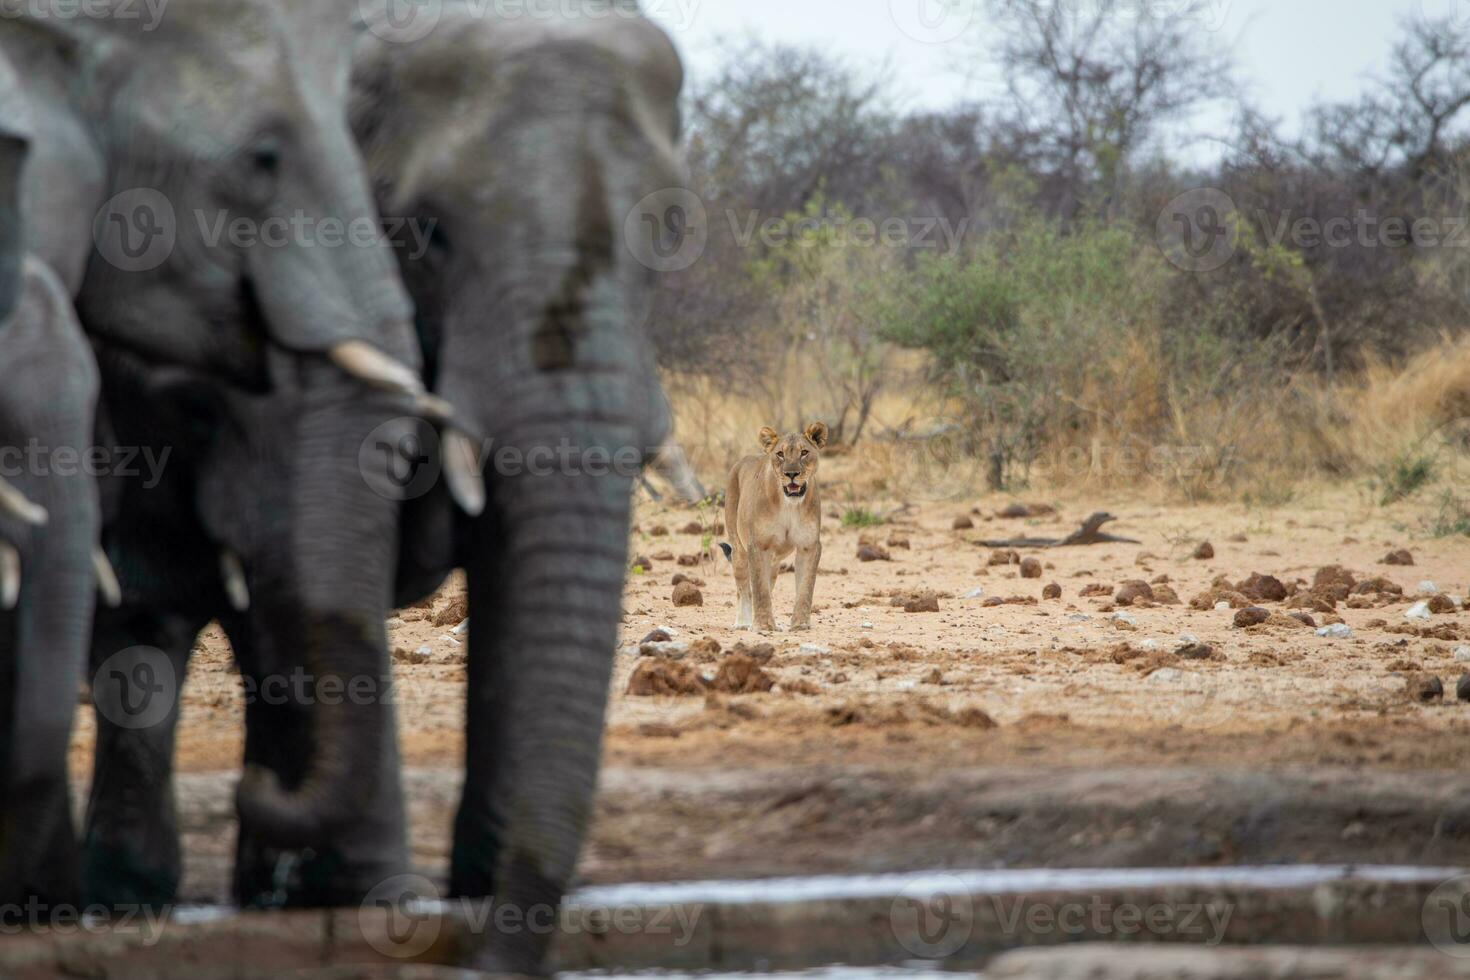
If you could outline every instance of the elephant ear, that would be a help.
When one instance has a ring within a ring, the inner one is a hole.
[[[24,100],[18,78],[12,68],[0,56],[0,324],[9,319],[19,300],[25,244],[21,221],[20,188],[22,169],[29,147],[32,133],[29,108]]]
[[[760,444],[763,450],[769,453],[774,447],[780,439],[779,433],[773,428],[766,426],[761,429],[759,435]]]

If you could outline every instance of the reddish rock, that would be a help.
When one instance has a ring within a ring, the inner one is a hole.
[[[652,659],[642,659],[635,667],[628,684],[627,694],[634,696],[674,696],[703,694],[707,686],[694,669],[682,663]]]
[[[1195,560],[1208,560],[1215,557],[1215,551],[1211,543],[1207,541],[1199,544],[1191,555]]]
[[[1154,601],[1155,595],[1154,590],[1150,584],[1141,580],[1131,580],[1121,583],[1114,597],[1116,604],[1124,606],[1132,605],[1139,600]]]
[[[1044,599],[1053,600],[1060,599],[1062,595],[1062,590],[1059,584],[1055,583],[1051,583],[1044,587],[1042,595]]]
[[[952,525],[952,529],[957,531],[964,530],[969,530],[974,528],[974,524],[970,517],[962,515],[954,518]]]
[[[763,693],[771,690],[775,683],[774,678],[762,669],[754,658],[738,653],[731,653],[719,665],[712,685],[713,689],[722,693],[737,694]]]
[[[676,607],[703,606],[703,593],[693,583],[685,581],[680,583],[674,587],[672,597],[673,603]]]
[[[1254,572],[1250,577],[1235,586],[1235,590],[1255,601],[1279,602],[1285,600],[1288,596],[1288,591],[1285,585],[1275,577]]]
[[[1029,557],[1020,562],[1020,574],[1023,579],[1039,579],[1043,573],[1043,567],[1041,562],[1037,559],[1033,557]]]
[[[863,562],[882,561],[891,561],[891,557],[888,551],[876,545],[870,544],[864,544],[859,546],[857,553],[857,559]]]
[[[1267,621],[1270,617],[1270,612],[1262,607],[1250,606],[1236,611],[1234,618],[1234,626],[1242,628],[1258,625]]]

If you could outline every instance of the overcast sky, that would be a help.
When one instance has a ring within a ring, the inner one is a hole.
[[[987,37],[984,15],[944,19],[941,0],[644,0],[645,9],[672,32],[692,72],[697,75],[722,37],[755,36],[816,45],[857,65],[890,63],[896,83],[894,97],[907,107],[943,107],[966,97],[994,93],[997,79],[967,78],[955,65]],[[1207,11],[1200,19],[1199,30],[1233,55],[1256,104],[1285,122],[1288,133],[1295,133],[1302,109],[1317,99],[1346,99],[1360,92],[1366,80],[1384,71],[1400,18],[1415,11],[1454,16],[1470,24],[1470,0],[1205,0]],[[1222,110],[1203,116],[1194,129],[1209,133],[1226,124],[1230,116]],[[1181,8],[1188,0],[1120,0],[1124,6],[1146,2],[1156,9]]]

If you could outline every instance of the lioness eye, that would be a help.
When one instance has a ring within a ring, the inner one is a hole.
[[[804,449],[801,453],[801,457],[805,458],[809,456],[809,452],[805,450]]]
[[[784,454],[783,452],[779,452],[776,454],[778,459],[784,459]]]

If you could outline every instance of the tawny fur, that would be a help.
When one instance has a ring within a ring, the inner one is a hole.
[[[732,562],[739,599],[736,629],[776,630],[771,598],[780,561],[795,552],[796,596],[790,629],[809,630],[815,581],[821,553],[820,534],[821,512],[817,473],[821,450],[827,443],[828,427],[819,422],[808,425],[802,432],[782,436],[769,427],[761,429],[760,441],[765,454],[743,457],[729,474],[726,493],[726,525],[730,539],[726,552]]]

